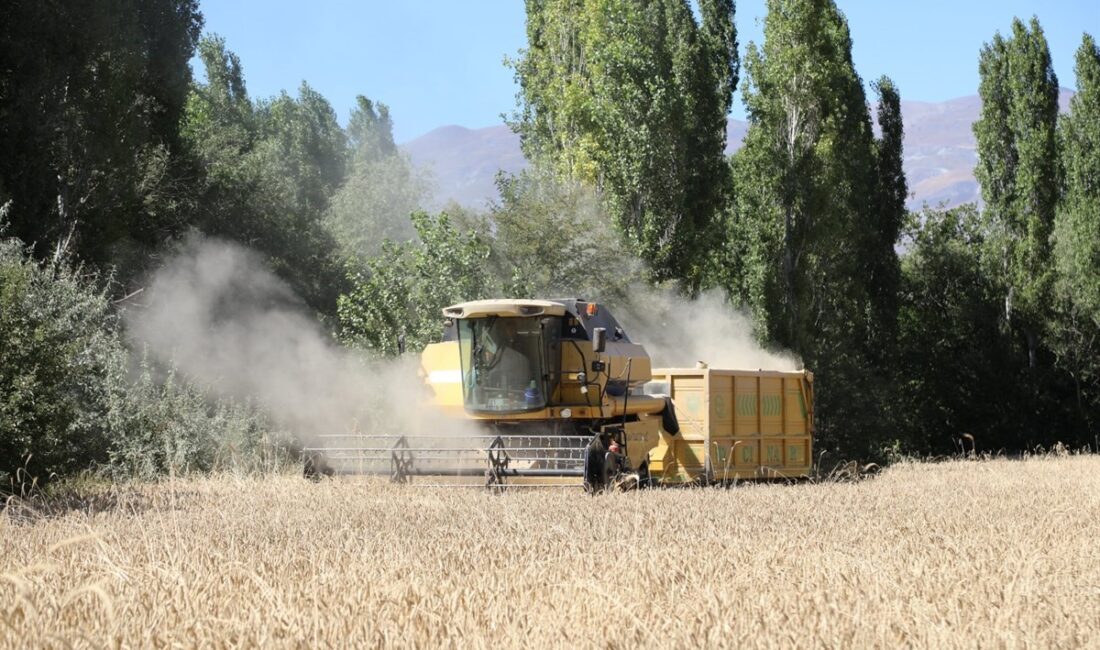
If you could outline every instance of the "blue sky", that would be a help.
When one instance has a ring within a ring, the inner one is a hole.
[[[514,110],[516,88],[511,71],[501,64],[505,56],[514,56],[525,44],[523,1],[519,0],[416,0],[412,2],[337,0],[313,0],[307,3],[284,0],[204,0],[201,4],[208,32],[218,32],[241,58],[249,91],[254,98],[273,95],[284,89],[293,92],[303,79],[329,99],[344,124],[358,93],[390,105],[397,142],[405,142],[437,127],[454,124],[475,128],[501,123],[500,114]],[[1013,15],[1025,18],[1037,13],[1049,41],[1060,85],[1074,89],[1073,56],[1085,30],[1100,38],[1100,3],[1096,0],[1051,0],[1044,2],[1013,0],[837,0],[850,22],[856,68],[866,82],[886,73],[899,85],[903,99],[937,101],[976,93],[978,49],[997,31],[1008,32]],[[736,5],[739,42],[761,41],[766,0],[743,0]],[[733,115],[744,116],[739,104]]]

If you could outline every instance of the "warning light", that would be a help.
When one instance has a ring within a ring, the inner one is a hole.
[[[588,303],[587,305],[586,312],[587,316],[591,317],[595,316],[598,312],[598,306],[594,303]]]

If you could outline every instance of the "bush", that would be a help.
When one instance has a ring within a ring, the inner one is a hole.
[[[67,474],[107,459],[110,439],[108,421],[110,402],[106,378],[124,354],[117,335],[118,324],[105,291],[97,286],[102,284],[61,262],[37,264],[19,240],[0,240],[0,485],[10,486],[20,468],[24,468],[27,476],[42,478]]]
[[[200,386],[181,377],[172,368],[162,372],[143,358],[136,377],[116,376],[108,378],[112,386],[109,415],[110,430],[114,433],[109,451],[109,471],[116,477],[131,477],[147,479],[166,474],[176,475],[221,470],[256,472],[276,470],[289,459],[290,439],[272,431],[272,424],[264,412],[255,405],[239,404],[229,400],[212,400]]]
[[[204,388],[179,376],[170,368],[157,368],[144,359],[135,362],[122,343],[121,325],[111,305],[103,278],[71,267],[62,260],[41,264],[33,260],[25,246],[16,239],[0,239],[0,490],[16,490],[97,467],[113,475],[147,478],[166,473],[180,474],[214,470],[261,471],[275,469],[291,457],[289,439],[274,432],[270,420],[258,406],[211,398]]]

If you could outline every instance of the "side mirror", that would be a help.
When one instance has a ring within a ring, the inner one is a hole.
[[[601,353],[605,351],[606,347],[606,328],[598,327],[593,329],[592,338],[592,348],[595,353]]]

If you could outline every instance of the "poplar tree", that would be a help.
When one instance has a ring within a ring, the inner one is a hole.
[[[381,253],[384,241],[403,242],[416,238],[417,234],[410,216],[419,209],[429,192],[427,180],[398,149],[394,141],[389,107],[360,95],[350,116],[347,129],[348,143],[348,173],[345,181],[332,197],[325,219],[326,226],[335,236],[345,256],[363,262],[367,258]]]
[[[379,102],[375,102],[362,95],[356,97],[357,104],[349,119],[347,132],[351,163],[368,163],[383,159],[397,152],[392,132],[393,126],[388,105]]]
[[[192,172],[181,155],[179,123],[191,79],[189,65],[203,23],[196,0],[147,0],[140,3],[105,0],[98,2],[2,2],[0,10],[0,200],[9,205],[10,233],[35,244],[35,254],[60,256],[66,249],[83,261],[99,265],[115,264],[124,276],[139,270],[141,255],[186,226],[192,210],[186,188]]]
[[[851,58],[851,43],[846,20],[832,2],[817,0],[769,0],[763,48],[749,44],[743,93],[750,123],[743,148],[733,157],[736,209],[729,238],[739,250],[741,274],[729,280],[731,292],[751,308],[766,338],[812,358],[825,333],[821,329],[823,322],[839,328],[848,340],[863,341],[866,334],[867,282],[864,276],[867,251],[880,237],[874,210],[878,192],[874,143],[865,95]]]
[[[818,376],[818,426],[822,448],[863,457],[875,453],[889,429],[882,419],[886,369],[874,363],[886,355],[896,320],[897,262],[893,247],[898,233],[905,192],[900,166],[901,124],[897,91],[887,79],[881,83],[883,139],[876,143],[862,81],[854,68],[848,24],[833,2],[826,0],[769,0],[762,47],[748,45],[743,93],[750,120],[744,144],[732,161],[735,202],[728,235],[732,272],[723,280],[735,300],[751,308],[760,335],[771,343],[795,351]]]
[[[726,119],[737,82],[738,62],[732,0],[700,0],[701,24],[696,21],[687,0],[527,0],[528,49],[514,65],[520,86],[520,111],[514,124],[528,158],[548,163],[565,178],[595,185],[634,251],[648,263],[652,280],[682,279],[690,289],[701,285],[707,249],[714,244],[718,216],[728,200],[729,178],[724,156]]]
[[[991,250],[1003,279],[1004,320],[1010,331],[1021,331],[1026,341],[1029,367],[1036,367],[1042,327],[1049,316],[1053,270],[1050,241],[1059,194],[1059,166],[1056,133],[1058,110],[1058,81],[1053,68],[1047,42],[1036,17],[1027,25],[1015,18],[1008,39],[998,34],[982,48],[979,64],[982,110],[980,119],[974,125],[979,161],[974,172],[981,186]]]
[[[1084,424],[1084,441],[1093,440],[1100,420],[1100,50],[1092,36],[1086,33],[1076,55],[1077,92],[1071,101],[1069,114],[1061,117],[1059,132],[1065,178],[1065,193],[1056,218],[1054,252],[1057,269],[1055,312],[1050,333],[1051,345],[1058,366],[1071,377],[1075,391],[1077,410]]]
[[[303,82],[295,98],[284,92],[270,100],[253,101],[248,96],[239,60],[218,36],[203,37],[198,49],[206,74],[205,83],[195,83],[186,104],[181,131],[190,150],[198,157],[204,171],[198,185],[199,223],[204,233],[240,242],[262,253],[268,262],[316,312],[334,314],[337,298],[346,285],[340,259],[333,255],[337,243],[321,223],[331,197],[346,177],[347,140],[328,101]]]
[[[900,287],[900,267],[895,247],[899,240],[906,215],[907,183],[903,167],[903,146],[904,130],[898,89],[889,77],[884,76],[871,85],[878,96],[877,120],[882,135],[875,143],[875,158],[877,181],[875,200],[871,214],[874,221],[869,231],[871,241],[866,274],[870,289],[873,322],[872,335],[876,340],[876,349],[881,352],[888,350],[895,337],[897,326],[898,298]]]
[[[1085,34],[1076,55],[1077,94],[1071,100],[1070,113],[1063,118],[1060,128],[1065,174],[1065,195],[1057,226],[1057,256],[1059,269],[1075,304],[1100,327],[1100,49],[1091,35]]]

